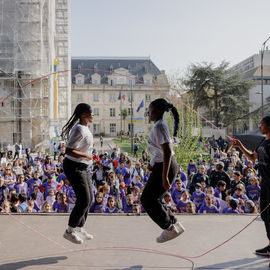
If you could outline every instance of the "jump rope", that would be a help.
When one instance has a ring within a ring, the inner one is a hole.
[[[247,228],[264,212],[269,208],[270,204],[268,204],[261,212],[246,225],[240,230],[229,238],[218,245],[206,251],[199,255],[193,256],[186,256],[179,254],[173,253],[152,249],[127,246],[109,246],[89,248],[77,249],[71,249],[66,247],[60,243],[50,238],[44,234],[25,223],[15,216],[10,213],[9,212],[9,216],[28,229],[33,232],[50,242],[59,247],[69,252],[81,252],[101,250],[128,250],[141,252],[145,252],[164,255],[169,256],[180,258],[189,261],[192,265],[191,269],[194,269],[194,263],[191,259],[197,259],[206,255],[210,253],[224,245],[230,241]],[[172,97],[177,103],[181,104],[194,113],[199,117],[208,123],[226,137],[233,143],[235,140],[229,136],[225,134],[225,132],[215,125],[205,117],[191,107],[180,99],[176,97],[172,96]],[[69,70],[60,71],[51,73],[47,75],[40,77],[29,82],[15,90],[5,97],[0,100],[0,104],[1,104],[18,91],[20,91],[27,86],[43,79],[47,79],[48,77],[57,73],[63,73],[71,71]],[[102,72],[114,74],[127,77],[144,84],[144,82],[127,75],[109,71],[104,70],[88,69],[72,69],[72,71],[89,71]],[[169,96],[169,94],[156,86],[147,85],[158,90],[167,96]],[[233,145],[232,144],[228,151],[229,152]]]

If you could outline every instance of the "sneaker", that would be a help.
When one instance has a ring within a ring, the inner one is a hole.
[[[269,245],[267,246],[266,247],[261,249],[255,250],[255,253],[258,255],[266,256],[270,256],[270,246]]]
[[[81,234],[86,240],[92,240],[94,238],[93,235],[89,234],[84,228],[77,228],[77,232]]]
[[[171,225],[168,229],[165,229],[157,239],[158,244],[159,243],[163,243],[167,241],[171,240],[177,237],[185,231],[185,229],[180,222],[176,222],[176,223]]]
[[[76,232],[77,231],[70,232],[70,233],[66,230],[63,236],[66,239],[72,242],[73,243],[78,244],[82,244],[83,242],[83,241]]]

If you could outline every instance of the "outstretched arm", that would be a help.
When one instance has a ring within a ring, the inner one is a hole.
[[[237,147],[243,152],[246,157],[254,162],[255,162],[255,161],[258,157],[258,156],[257,152],[253,151],[253,152],[244,147],[242,143],[238,140],[234,139],[233,144],[233,145]]]

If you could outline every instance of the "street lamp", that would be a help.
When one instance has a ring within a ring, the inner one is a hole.
[[[270,36],[263,42],[261,52],[261,103],[262,115],[262,119],[264,115],[264,96],[263,81],[263,59],[265,48],[265,46],[267,42],[270,38]]]

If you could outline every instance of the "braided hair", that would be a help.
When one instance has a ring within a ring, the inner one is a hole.
[[[174,105],[168,102],[164,99],[162,98],[158,98],[160,99],[154,99],[156,100],[152,101],[150,105],[152,106],[163,113],[166,111],[166,112],[171,111],[173,115],[174,119],[174,129],[173,136],[175,137],[177,134],[179,127],[179,115],[177,110],[174,106]]]
[[[77,105],[74,111],[74,112],[66,124],[62,129],[61,137],[64,139],[68,139],[69,137],[69,133],[72,128],[77,122],[80,118],[81,115],[86,112],[92,111],[92,110],[90,105],[85,103],[81,103]]]

